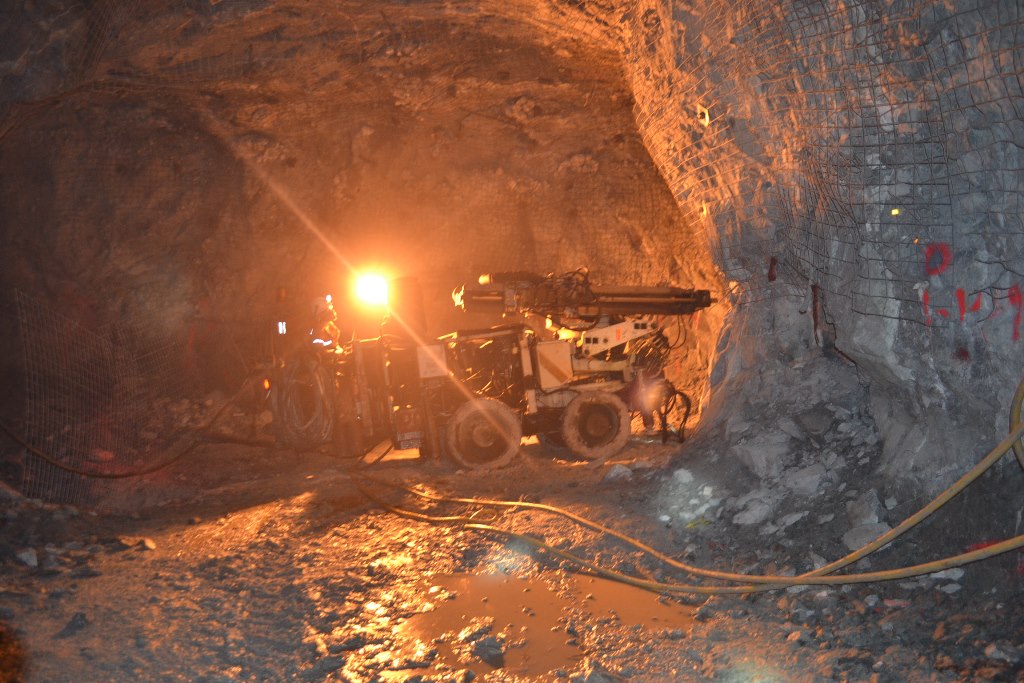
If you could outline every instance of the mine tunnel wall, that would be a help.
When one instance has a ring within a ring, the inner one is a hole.
[[[584,9],[593,23],[619,44],[635,99],[637,125],[686,218],[701,225],[738,305],[727,323],[711,380],[726,415],[742,394],[757,394],[758,375],[750,365],[792,362],[793,354],[813,343],[854,363],[869,387],[872,412],[884,441],[883,471],[890,479],[933,490],[949,481],[1006,432],[1010,398],[1020,379],[1024,206],[1024,65],[1021,48],[1022,10],[1017,2],[695,2],[645,2]],[[759,353],[746,348],[752,343],[766,345]]]
[[[588,262],[604,280],[708,286],[727,303],[702,317],[689,359],[707,401],[705,429],[715,429],[737,414],[738,404],[772,396],[766,367],[799,368],[803,356],[822,353],[855,367],[870,388],[871,408],[884,440],[886,476],[930,489],[945,483],[1005,431],[1009,398],[1020,376],[1024,140],[1020,8],[1017,3],[805,2],[608,3],[485,3],[453,9],[446,25],[427,18],[399,27],[376,11],[354,17],[334,38],[402,60],[460,16],[507,17],[533,25],[549,41],[567,36],[614,47],[633,96],[632,118],[663,179],[627,164],[595,177],[596,160],[622,140],[597,141],[555,164],[557,179],[548,181],[502,160],[522,157],[527,167],[553,139],[533,134],[547,104],[538,93],[509,101],[501,114],[520,141],[463,172],[475,194],[458,197],[455,216],[429,206],[438,188],[365,170],[364,183],[404,183],[421,205],[419,239],[408,248],[445,267],[562,269]],[[190,3],[186,20],[165,17],[168,8],[106,0],[80,5],[53,1],[37,3],[9,43],[0,111],[6,118],[0,141],[34,163],[6,170],[5,226],[24,255],[4,276],[3,285],[26,287],[74,315],[131,316],[156,333],[203,333],[189,322],[198,303],[241,314],[253,301],[267,301],[276,282],[262,271],[268,255],[294,270],[322,271],[332,255],[298,248],[285,235],[337,214],[360,178],[327,172],[296,153],[300,140],[268,137],[214,116],[218,97],[203,90],[228,81],[248,90],[285,62],[302,57],[302,43],[279,31],[221,44],[209,55],[194,46],[197,37],[245,28],[244,18],[274,9],[274,3]],[[397,168],[422,159],[376,142],[389,133],[388,110],[378,122],[319,117],[323,158],[355,165],[366,154]],[[495,131],[483,116],[463,130],[415,129],[404,139],[434,139],[428,153],[439,161]],[[167,26],[166,40],[182,45],[171,61],[153,61],[133,37],[147,24]],[[394,106],[394,117],[451,89],[425,77]],[[90,140],[71,156],[43,143],[78,134]],[[125,140],[148,140],[138,157],[111,153]],[[676,216],[643,222],[674,198]],[[155,258],[141,244],[158,235],[165,253]],[[281,185],[304,211],[300,217],[273,189]],[[558,70],[550,70],[545,87],[563,87]],[[95,301],[95,292],[118,292],[118,300]],[[585,111],[595,97],[593,88],[578,98]],[[385,239],[403,235],[400,227],[380,228]],[[98,109],[120,112],[119,118],[93,116]],[[455,93],[474,84],[462,76]],[[524,70],[546,68],[539,58]]]
[[[325,291],[343,301],[348,268],[380,263],[394,274],[421,277],[432,334],[501,320],[465,322],[451,306],[451,288],[489,271],[565,272],[587,265],[596,284],[677,285],[720,289],[706,243],[686,222],[634,128],[632,102],[614,45],[582,15],[532,3],[400,3],[352,2],[309,23],[304,2],[69,2],[24,3],[1,18],[0,32],[11,35],[0,70],[0,235],[9,247],[0,279],[5,299],[10,291],[20,329],[3,336],[5,377],[24,390],[8,394],[5,416],[23,410],[27,441],[88,470],[98,458],[130,472],[162,454],[152,435],[173,434],[182,422],[197,425],[208,403],[232,395],[258,355],[260,337]],[[670,334],[687,352],[668,369],[670,378],[694,397],[702,394],[724,303],[698,317],[697,334],[681,327]],[[26,465],[44,470],[22,478],[30,495],[83,503],[75,482],[29,458]],[[379,333],[379,315],[361,334]],[[288,290],[283,306],[275,294]]]

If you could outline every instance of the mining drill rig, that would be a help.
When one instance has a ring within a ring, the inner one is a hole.
[[[380,327],[382,335],[288,357],[272,386],[275,425],[287,443],[306,446],[332,441],[348,455],[362,455],[387,438],[395,449],[419,449],[422,456],[446,455],[465,468],[499,468],[515,457],[524,436],[535,435],[584,459],[599,462],[619,452],[630,437],[632,413],[640,412],[648,424],[658,415],[664,435],[666,405],[680,398],[689,412],[689,400],[668,382],[663,371],[671,347],[660,323],[668,316],[687,316],[712,304],[709,290],[641,286],[603,287],[592,285],[586,269],[556,276],[514,272],[490,275],[456,289],[452,300],[463,311],[500,314],[506,323],[482,329],[463,329],[428,340],[421,295],[414,278],[392,280],[388,316]]]

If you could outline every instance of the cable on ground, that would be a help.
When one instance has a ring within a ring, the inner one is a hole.
[[[201,441],[193,441],[180,452],[166,460],[139,470],[124,472],[103,472],[80,469],[59,461],[54,457],[42,450],[33,446],[26,441],[7,423],[0,421],[0,429],[6,433],[27,452],[56,468],[69,473],[90,478],[105,479],[119,479],[130,478],[147,475],[166,468],[179,461],[205,443]],[[235,402],[240,395],[248,389],[252,380],[246,380],[238,392],[224,403],[208,421],[205,425],[195,428],[182,428],[176,431],[171,437],[172,442],[187,433],[202,432],[211,428],[227,408]]]
[[[899,569],[835,576],[830,574],[857,561],[883,547],[919,524],[961,492],[1011,450],[1017,451],[1024,436],[1024,422],[1021,418],[1020,402],[1024,402],[1024,381],[1022,381],[1015,396],[1011,419],[1011,432],[969,471],[929,503],[888,532],[869,543],[841,558],[822,567],[798,576],[764,575],[750,575],[704,569],[685,564],[663,554],[638,540],[580,516],[557,507],[537,503],[437,496],[362,474],[356,476],[407,492],[430,501],[507,508],[515,510],[530,509],[556,514],[597,532],[611,536],[642,551],[676,569],[695,576],[731,582],[745,582],[753,585],[714,587],[654,582],[627,576],[597,566],[583,558],[554,547],[538,539],[488,525],[481,525],[464,517],[438,518],[401,509],[379,500],[359,485],[364,494],[393,512],[425,521],[462,523],[464,527],[517,539],[602,575],[652,590],[689,593],[743,593],[768,590],[795,585],[817,584],[828,585],[893,580],[949,569],[1024,547],[1024,535],[1015,536],[985,548]]]

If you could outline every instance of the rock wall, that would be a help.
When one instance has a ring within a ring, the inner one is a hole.
[[[452,307],[451,290],[487,271],[563,272],[589,266],[594,284],[667,284],[719,288],[710,250],[681,214],[633,123],[632,100],[614,44],[596,30],[568,31],[560,13],[537,3],[351,0],[316,7],[305,0],[155,0],[139,3],[120,1],[24,0],[0,25],[12,40],[0,43],[0,238],[7,247],[0,272],[0,304],[17,288],[42,307],[30,342],[17,350],[14,324],[0,331],[0,369],[7,385],[29,388],[8,393],[0,413],[30,415],[26,432],[50,450],[62,438],[73,457],[128,453],[116,439],[141,433],[156,403],[118,395],[110,366],[127,354],[125,338],[159,358],[167,378],[121,363],[137,385],[202,394],[216,388],[233,394],[247,373],[270,359],[269,345],[282,318],[300,339],[315,296],[333,292],[344,335],[375,336],[382,313],[349,305],[353,271],[368,269],[421,278],[432,333],[499,323],[495,316],[470,321]],[[725,303],[699,318],[696,332],[671,333],[686,353],[668,371],[679,387],[695,397],[702,392]],[[33,384],[26,369],[58,356],[63,362]],[[67,365],[87,365],[85,387],[71,386]],[[77,392],[81,398],[55,415],[53,398]],[[86,334],[94,335],[95,359],[80,351]],[[33,495],[49,495],[37,476]]]
[[[870,403],[884,440],[883,473],[931,490],[945,484],[1006,431],[1009,399],[1024,370],[1020,342],[1024,261],[1024,173],[1024,65],[1021,39],[1024,17],[1019,2],[909,2],[817,0],[775,3],[647,1],[635,3],[576,3],[580,12],[619,43],[636,101],[637,125],[688,221],[700,223],[739,304],[716,363],[735,369],[751,353],[746,344],[768,345],[759,363],[779,362],[812,326],[815,340],[853,361],[870,388]],[[757,332],[757,341],[736,339],[743,330]]]
[[[569,269],[589,263],[602,280],[711,286],[725,303],[701,317],[679,373],[694,393],[707,393],[707,428],[717,428],[741,395],[772,395],[771,384],[820,351],[856,365],[884,440],[883,473],[931,489],[954,476],[1005,429],[1008,400],[1021,374],[1023,173],[1021,9],[1014,1],[959,3],[814,0],[776,3],[671,0],[546,2],[349,3],[307,22],[309,6],[298,2],[150,2],[31,0],[0,18],[6,39],[0,59],[0,191],[5,243],[12,244],[1,283],[39,293],[77,319],[140,318],[149,329],[196,332],[196,316],[220,320],[218,357],[229,363],[244,322],[271,315],[274,289],[293,282],[295,291],[334,288],[348,265],[394,256],[400,270],[425,275],[429,298],[443,301],[452,282],[497,268]]]

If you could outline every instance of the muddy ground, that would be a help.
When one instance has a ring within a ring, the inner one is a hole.
[[[6,680],[49,681],[153,680],[170,681],[288,680],[385,681],[700,681],[899,681],[1024,680],[1024,606],[1019,602],[1020,579],[1006,557],[941,576],[845,587],[801,587],[755,595],[669,598],[598,578],[522,541],[449,524],[433,524],[402,518],[363,495],[358,484],[392,505],[435,515],[459,515],[536,538],[615,570],[648,579],[688,581],[635,550],[547,513],[427,503],[382,482],[411,485],[439,495],[541,502],[558,506],[634,536],[669,555],[703,566],[750,572],[802,573],[815,553],[834,559],[845,552],[821,520],[839,504],[825,496],[808,513],[782,533],[735,523],[736,513],[703,514],[686,525],[664,511],[665,496],[691,477],[703,484],[691,503],[705,495],[726,510],[742,510],[743,473],[711,459],[707,442],[697,438],[689,448],[637,435],[622,454],[598,469],[527,442],[514,465],[492,473],[459,471],[447,463],[418,461],[410,452],[392,453],[372,467],[328,457],[232,444],[209,444],[167,470],[121,492],[123,504],[151,503],[134,514],[75,509],[8,496],[0,529],[2,648]],[[927,544],[921,540],[881,554],[872,568],[919,562]]]

